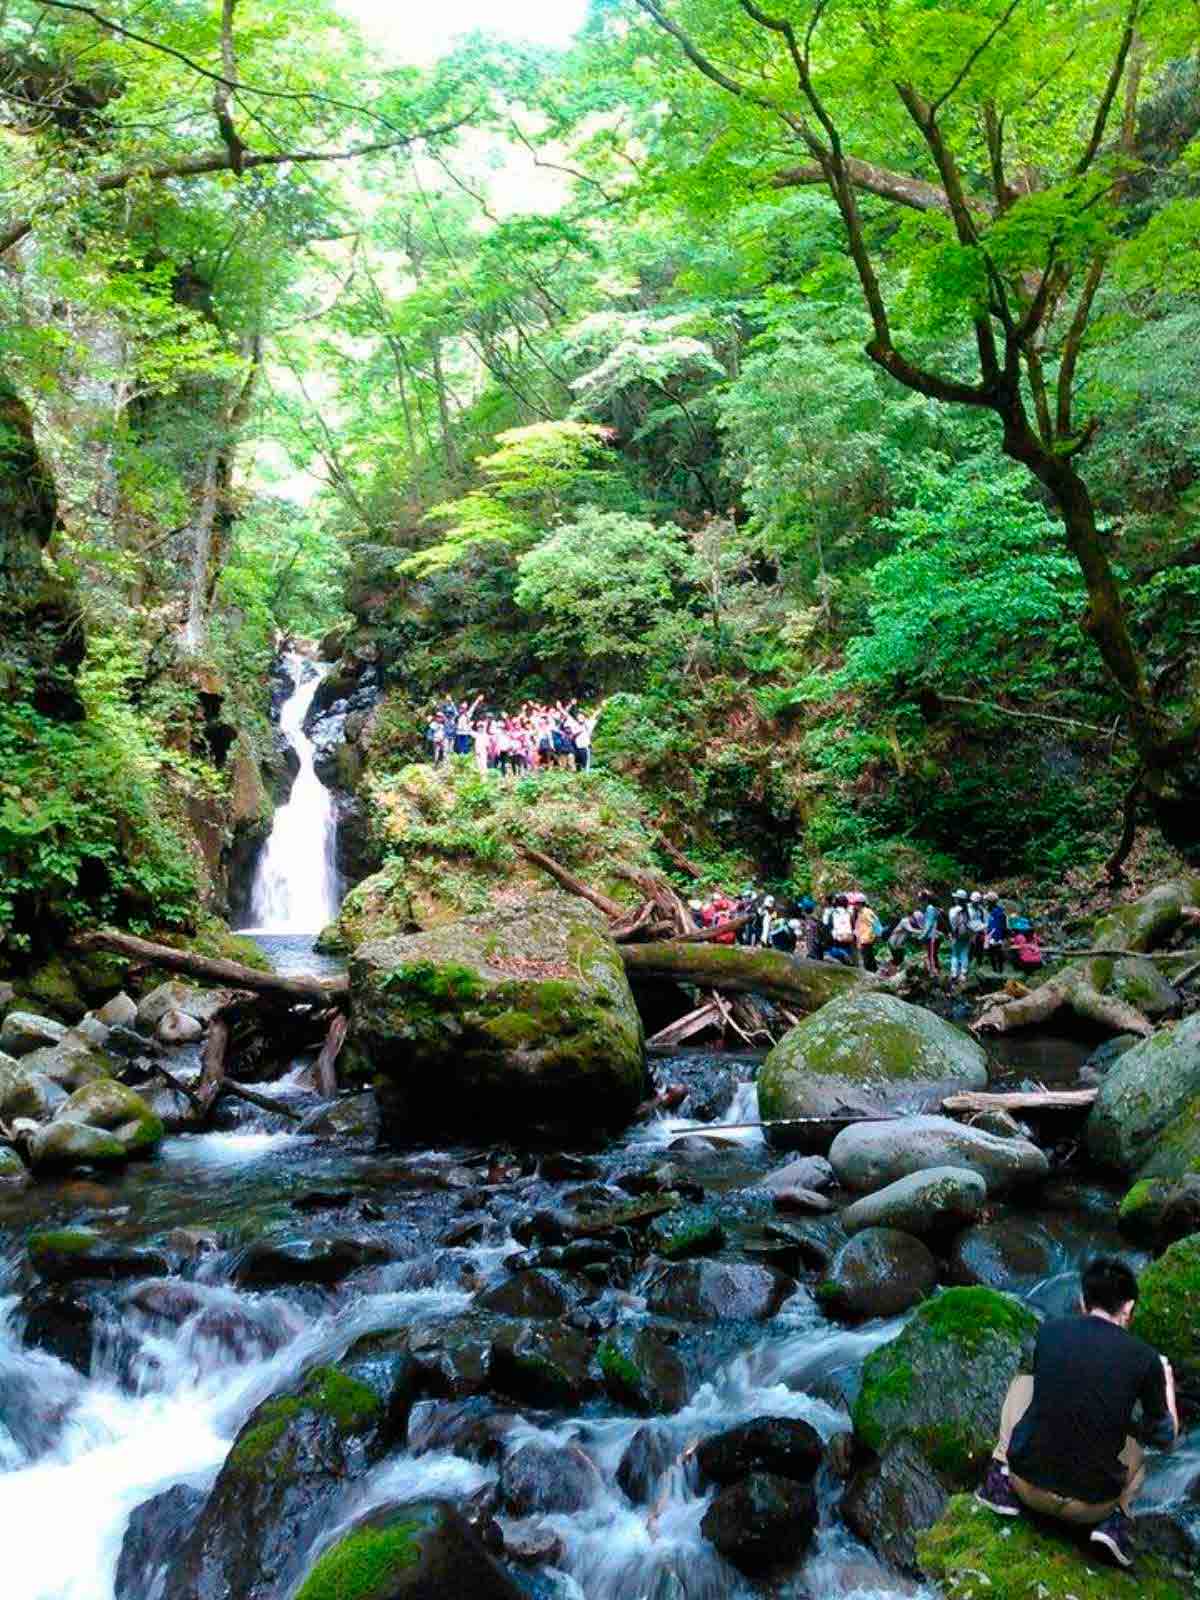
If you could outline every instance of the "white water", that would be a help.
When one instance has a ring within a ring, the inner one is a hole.
[[[338,883],[334,849],[336,826],[332,796],[314,770],[314,746],[303,729],[304,720],[326,669],[293,652],[285,660],[294,688],[280,711],[280,729],[299,759],[299,767],[288,802],[276,811],[271,834],[257,864],[251,898],[252,931],[276,934],[316,934],[335,917],[338,905]]]

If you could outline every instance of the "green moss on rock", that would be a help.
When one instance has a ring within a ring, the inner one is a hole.
[[[1126,1574],[1106,1565],[1064,1529],[1061,1537],[1035,1526],[1027,1519],[1001,1519],[977,1504],[970,1495],[954,1496],[940,1521],[918,1537],[917,1548],[921,1571],[939,1584],[947,1600],[1194,1600],[1194,1589],[1154,1557],[1140,1556],[1135,1571]]]
[[[418,1535],[421,1527],[417,1522],[399,1522],[384,1528],[362,1528],[350,1534],[319,1558],[297,1595],[297,1600],[385,1600],[398,1573],[417,1564],[419,1557]]]
[[[272,1456],[291,1423],[305,1413],[319,1414],[331,1419],[338,1431],[347,1434],[359,1433],[374,1425],[382,1415],[382,1403],[369,1387],[332,1367],[321,1367],[309,1374],[298,1393],[269,1399],[257,1408],[248,1427],[242,1431],[229,1455],[227,1465],[237,1472],[257,1474],[272,1470],[285,1470],[288,1457],[272,1463]]]
[[[1200,1234],[1194,1234],[1172,1245],[1162,1257],[1141,1275],[1132,1331],[1170,1360],[1180,1381],[1190,1387],[1200,1385]]]

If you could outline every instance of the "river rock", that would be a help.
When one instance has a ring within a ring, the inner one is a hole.
[[[36,1285],[21,1301],[22,1342],[26,1347],[45,1351],[87,1377],[91,1370],[96,1312],[92,1291],[73,1283],[52,1282]]]
[[[162,1018],[169,1012],[176,1011],[192,1018],[206,1026],[228,998],[226,991],[200,988],[179,980],[170,980],[159,985],[142,998],[137,1007],[136,1019],[139,1029],[147,1033],[154,1032]]]
[[[24,1163],[15,1150],[7,1146],[0,1146],[0,1190],[9,1192],[16,1188],[21,1188],[27,1185],[30,1180],[30,1175]]]
[[[312,1370],[300,1384],[261,1403],[240,1430],[200,1516],[169,1568],[165,1592],[173,1600],[274,1600],[290,1592],[305,1569],[312,1542],[328,1528],[333,1507],[395,1440],[388,1425],[386,1408],[369,1386],[329,1366]]]
[[[89,1012],[72,1028],[72,1034],[98,1049],[103,1051],[107,1048],[112,1030],[93,1014]]]
[[[517,1318],[539,1319],[559,1317],[582,1302],[586,1295],[584,1285],[564,1275],[535,1269],[516,1272],[504,1282],[477,1297],[477,1305],[483,1310]]]
[[[952,1090],[980,1089],[989,1081],[985,1052],[969,1035],[929,1011],[886,994],[868,991],[833,999],[784,1035],[764,1061],[758,1076],[759,1104],[762,1120],[864,1114],[882,1109],[925,1110]]]
[[[44,1075],[30,1068],[25,1062],[0,1054],[0,1121],[9,1122],[16,1117],[26,1117],[38,1121],[48,1118],[66,1098],[65,1092]]]
[[[377,1097],[372,1089],[342,1097],[330,1103],[316,1107],[305,1115],[297,1127],[297,1133],[311,1137],[335,1140],[353,1149],[373,1149],[378,1142],[381,1121]]]
[[[616,1482],[634,1505],[651,1505],[657,1500],[662,1477],[675,1461],[679,1453],[669,1429],[660,1423],[649,1423],[639,1428],[626,1448],[617,1469]]]
[[[665,1265],[655,1271],[647,1288],[647,1307],[654,1314],[686,1321],[714,1322],[729,1321],[762,1321],[774,1314],[795,1288],[794,1280],[772,1268],[750,1264],[703,1260]]]
[[[350,960],[352,1018],[351,1056],[376,1073],[385,1128],[410,1138],[416,1129],[451,1127],[459,1137],[467,1126],[527,1134],[531,1128],[551,1126],[589,1135],[626,1124],[645,1094],[642,1028],[619,953],[601,913],[577,898],[553,891],[419,934],[389,938],[361,946]]]
[[[894,1228],[918,1236],[940,1233],[972,1223],[982,1214],[987,1200],[987,1184],[978,1173],[957,1167],[937,1167],[912,1174],[856,1201],[842,1212],[840,1220],[847,1233],[854,1234],[871,1227]]]
[[[120,991],[109,999],[105,1004],[97,1009],[94,1014],[97,1020],[110,1029],[121,1028],[133,1028],[137,1020],[138,1007],[135,1001],[125,991]]]
[[[1027,1288],[1051,1275],[1056,1267],[1056,1249],[1053,1239],[1042,1225],[1030,1219],[1011,1217],[968,1228],[954,1241],[948,1261],[949,1279],[958,1285],[981,1285],[996,1289]]]
[[[1200,1234],[1194,1234],[1175,1243],[1141,1275],[1132,1331],[1169,1359],[1180,1387],[1194,1402],[1200,1399]]]
[[[1200,1231],[1200,1173],[1189,1173],[1177,1179],[1161,1178],[1142,1179],[1130,1189],[1121,1202],[1118,1214],[1118,1227],[1130,1238],[1160,1252],[1178,1240]]]
[[[253,1288],[267,1288],[298,1284],[334,1285],[364,1266],[384,1264],[392,1259],[392,1251],[382,1241],[341,1236],[287,1240],[260,1239],[248,1247],[234,1269],[233,1278],[241,1285]]]
[[[919,1115],[887,1121],[867,1122],[843,1129],[833,1142],[829,1159],[842,1186],[861,1193],[871,1193],[912,1174],[936,1168],[957,1167],[975,1172],[984,1178],[990,1194],[998,1194],[1039,1181],[1049,1173],[1049,1164],[1043,1152],[1027,1140],[995,1137],[941,1116]]]
[[[706,1439],[696,1448],[696,1460],[705,1479],[723,1486],[738,1482],[753,1473],[762,1472],[802,1482],[813,1480],[822,1460],[824,1449],[821,1437],[811,1425],[801,1419],[765,1415]]]
[[[125,1279],[164,1276],[169,1268],[165,1257],[155,1251],[104,1239],[90,1230],[76,1228],[36,1233],[30,1236],[27,1247],[31,1265],[40,1278],[49,1283],[63,1283],[83,1279]]]
[[[119,1143],[127,1157],[145,1156],[153,1152],[164,1137],[164,1126],[140,1095],[113,1079],[104,1079],[87,1085],[73,1093],[55,1114],[55,1121],[81,1124],[110,1133]]]
[[[517,1400],[548,1408],[575,1409],[601,1391],[594,1339],[569,1325],[542,1322],[525,1325],[511,1324],[497,1333],[492,1346],[492,1378],[495,1389]]]
[[[507,1456],[501,1468],[499,1483],[500,1498],[506,1513],[518,1517],[547,1512],[578,1512],[603,1495],[603,1482],[595,1464],[576,1444],[553,1445],[531,1440]]]
[[[817,1506],[812,1486],[789,1479],[760,1472],[719,1493],[703,1516],[701,1532],[731,1564],[750,1577],[764,1577],[776,1569],[794,1564],[811,1541],[817,1522]]]
[[[819,1194],[834,1185],[835,1176],[828,1160],[819,1156],[805,1156],[791,1161],[768,1174],[758,1182],[757,1187],[766,1189],[773,1193],[789,1193],[796,1190],[811,1191]]]
[[[171,1046],[193,1043],[200,1039],[205,1031],[204,1024],[199,1020],[175,1008],[164,1013],[155,1027],[155,1036],[160,1043]]]
[[[479,1395],[490,1390],[494,1336],[498,1325],[496,1317],[469,1311],[461,1316],[414,1327],[409,1337],[410,1351],[422,1372],[427,1391],[435,1395],[458,1399]]]
[[[42,1047],[53,1047],[65,1038],[69,1030],[64,1024],[36,1014],[22,1011],[10,1011],[0,1024],[0,1051],[12,1057],[22,1057]]]
[[[725,1241],[725,1232],[712,1207],[705,1205],[692,1205],[681,1207],[658,1217],[651,1223],[648,1232],[648,1239],[653,1250],[667,1260],[679,1260],[694,1256],[713,1254],[720,1250]]]
[[[130,1517],[123,1540],[114,1582],[114,1600],[169,1600],[165,1588],[167,1570],[181,1541],[196,1523],[206,1497],[202,1491],[185,1484],[177,1484],[135,1508]]]
[[[1200,1164],[1200,1015],[1198,1011],[1174,1026],[1155,1033],[1124,1054],[1105,1077],[1087,1122],[1087,1141],[1090,1154],[1097,1162],[1126,1173],[1149,1177],[1178,1177]]]
[[[937,1281],[937,1263],[928,1248],[916,1237],[891,1228],[871,1227],[860,1232],[839,1249],[831,1264],[828,1277],[818,1291],[821,1302],[832,1315],[851,1321],[893,1316],[909,1309],[932,1291]]]
[[[294,1600],[458,1600],[524,1600],[523,1593],[492,1556],[461,1513],[448,1502],[427,1501],[372,1512],[315,1559]]]
[[[466,1399],[451,1401],[417,1401],[410,1414],[407,1439],[408,1449],[416,1456],[431,1453],[449,1453],[480,1464],[493,1464],[503,1455],[514,1432],[525,1427],[522,1417],[515,1411],[499,1407],[495,1401],[483,1396],[473,1396]]]
[[[613,1329],[601,1340],[597,1355],[607,1392],[616,1404],[643,1415],[673,1414],[686,1404],[689,1394],[688,1371],[681,1357],[650,1328],[626,1328]]]
[[[973,1487],[995,1444],[1001,1408],[1012,1378],[1030,1368],[1038,1324],[1036,1317],[1015,1297],[978,1287],[950,1289],[921,1305],[899,1336],[873,1351],[864,1363],[861,1389],[853,1411],[855,1429],[860,1441],[879,1454],[907,1438],[949,1486]]]
[[[123,1165],[128,1159],[128,1152],[117,1135],[71,1119],[58,1118],[30,1133],[26,1146],[30,1165],[35,1172],[68,1170],[82,1166],[104,1166]]]
[[[112,1075],[112,1064],[108,1057],[72,1029],[56,1044],[35,1049],[22,1058],[24,1066],[29,1070],[44,1075],[62,1088],[70,1092]]]
[[[917,1545],[918,1535],[938,1521],[950,1498],[931,1465],[911,1441],[903,1438],[855,1473],[841,1502],[840,1514],[853,1533],[889,1564],[919,1575]]]

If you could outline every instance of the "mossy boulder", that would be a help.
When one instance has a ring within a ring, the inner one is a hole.
[[[648,1238],[655,1253],[669,1260],[679,1260],[694,1256],[715,1254],[725,1243],[725,1231],[715,1211],[708,1205],[686,1205],[665,1213],[654,1219],[648,1230]]]
[[[450,1600],[450,1596],[473,1600],[521,1600],[522,1592],[485,1549],[480,1539],[453,1505],[433,1500],[373,1512],[324,1551],[313,1564],[296,1595],[296,1600]]]
[[[979,1505],[972,1496],[954,1496],[940,1520],[917,1540],[918,1559],[924,1575],[939,1584],[947,1600],[1084,1600],[1192,1600],[1195,1592],[1190,1580],[1176,1575],[1162,1559],[1141,1554],[1133,1572],[1117,1572],[1068,1529],[1033,1523],[1029,1518],[1001,1519]]]
[[[138,1279],[164,1275],[168,1269],[166,1258],[158,1252],[105,1239],[86,1228],[65,1228],[31,1234],[27,1242],[30,1264],[39,1277],[47,1283],[60,1284],[89,1279],[115,1280]]]
[[[1159,1031],[1124,1054],[1104,1079],[1087,1122],[1087,1141],[1091,1157],[1104,1165],[1126,1173],[1153,1176],[1179,1176],[1200,1161],[1200,1013],[1195,1013],[1171,1028]]]
[[[861,1389],[853,1411],[855,1430],[862,1442],[879,1454],[901,1439],[909,1439],[950,1487],[972,1486],[995,1445],[1002,1404],[1013,1377],[1030,1370],[1038,1323],[1034,1315],[1016,1298],[983,1287],[950,1289],[923,1304],[897,1338],[873,1351],[864,1364]]]
[[[0,1027],[0,1050],[13,1057],[20,1057],[40,1048],[53,1045],[61,1041],[68,1031],[66,1025],[36,1013],[12,1010],[6,1014]]]
[[[1133,1006],[1153,1021],[1177,1014],[1181,1003],[1180,994],[1164,975],[1160,966],[1148,958],[1140,956],[1128,956],[1114,961],[1107,992]]]
[[[56,1118],[29,1136],[27,1151],[30,1165],[35,1172],[64,1171],[80,1166],[122,1166],[128,1159],[128,1153],[123,1143],[115,1134],[72,1119]]]
[[[1144,1178],[1135,1183],[1122,1199],[1118,1212],[1118,1227],[1131,1239],[1157,1250],[1200,1230],[1200,1173],[1189,1173],[1180,1178]]]
[[[270,1600],[290,1592],[305,1570],[309,1550],[328,1526],[333,1507],[353,1481],[363,1476],[398,1440],[388,1405],[372,1385],[334,1367],[317,1367],[294,1387],[259,1404],[237,1435],[201,1515],[168,1571],[164,1592],[176,1600]]]
[[[786,1033],[763,1062],[758,1080],[760,1110],[764,1120],[831,1116],[890,1109],[920,1110],[938,1101],[946,1091],[984,1088],[988,1079],[986,1053],[969,1035],[931,1012],[890,995],[867,990],[834,999]]]
[[[147,1156],[155,1150],[164,1137],[164,1125],[141,1096],[110,1077],[90,1083],[72,1094],[56,1113],[54,1121],[80,1123],[111,1134],[119,1143],[126,1157]]]
[[[40,1120],[49,1117],[63,1098],[63,1091],[42,1074],[29,1068],[25,1063],[0,1053],[0,1121],[9,1122],[17,1116]]]
[[[643,1415],[668,1415],[681,1409],[688,1399],[689,1386],[687,1370],[681,1357],[652,1330],[644,1328],[618,1328],[606,1335],[599,1345],[597,1358],[607,1392],[616,1403]]]
[[[21,1058],[23,1066],[29,1071],[38,1073],[63,1089],[73,1091],[93,1082],[111,1077],[113,1062],[84,1034],[71,1029],[59,1042],[36,1049]]]
[[[912,1174],[854,1202],[841,1215],[842,1225],[850,1235],[872,1227],[894,1228],[921,1237],[963,1227],[978,1220],[987,1202],[986,1180],[977,1173],[961,1167],[936,1167]]]
[[[1200,1234],[1194,1234],[1173,1244],[1160,1259],[1144,1272],[1139,1281],[1139,1295],[1131,1330],[1169,1359],[1180,1384],[1190,1395],[1200,1397]]]
[[[555,891],[535,895],[518,905],[419,934],[383,940],[360,947],[351,960],[352,1059],[375,1076],[385,1133],[405,1138],[434,1129],[499,1128],[522,1134],[536,1128],[590,1134],[626,1124],[645,1091],[642,1027],[619,953],[599,912],[581,900]]]

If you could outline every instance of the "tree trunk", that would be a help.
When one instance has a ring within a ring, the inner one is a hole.
[[[798,961],[774,951],[738,947],[668,941],[619,947],[629,979],[667,979],[721,992],[756,993],[787,1004],[807,1013],[868,983],[860,971],[831,962]]]
[[[197,978],[209,984],[242,989],[296,1003],[328,1004],[347,1000],[350,984],[346,978],[322,979],[315,976],[299,975],[286,978],[222,959],[205,957],[190,951],[182,951],[112,930],[99,930],[78,936],[74,942],[80,948],[106,949],[140,962]]]

